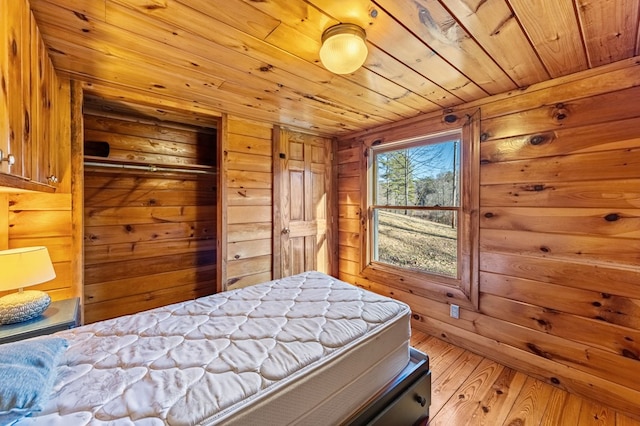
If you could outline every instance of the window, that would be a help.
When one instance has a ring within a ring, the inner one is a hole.
[[[460,226],[458,222],[460,217],[460,131],[448,134],[395,143],[372,149],[373,173],[373,203],[370,207],[372,216],[371,237],[372,260],[395,266],[458,279],[460,275],[458,247]]]
[[[362,164],[367,177],[362,183],[367,196],[362,200],[361,242],[366,248],[362,253],[361,275],[373,281],[438,300],[453,303],[473,309],[478,308],[478,249],[479,229],[478,225],[479,195],[479,113],[467,117],[466,123],[460,124],[456,116],[452,121],[428,120],[416,128],[396,129],[369,135],[363,141],[367,152],[366,159]]]

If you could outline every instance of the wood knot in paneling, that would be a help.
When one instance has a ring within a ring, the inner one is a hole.
[[[538,192],[550,189],[554,189],[554,187],[547,186],[542,184],[534,184],[532,185],[525,185],[520,187],[521,190],[529,192]]]
[[[74,10],[74,15],[79,19],[85,22],[89,22],[89,20],[86,15],[85,15],[82,13],[75,11]]]
[[[532,318],[539,326],[548,331],[549,330],[552,328],[550,323],[547,321],[543,319],[539,318]]]
[[[551,138],[547,135],[534,135],[529,139],[529,143],[532,145],[536,146],[541,145],[549,141],[550,139]]]
[[[565,120],[568,116],[569,115],[569,111],[565,106],[564,104],[560,103],[555,106],[555,107],[552,113],[552,115],[553,119],[557,121],[561,121]]]
[[[532,343],[527,343],[526,347],[528,347],[530,351],[539,356],[549,359],[551,359],[551,356],[546,352],[534,344]]]
[[[458,119],[458,117],[454,114],[447,114],[446,116],[445,114],[444,120],[445,122],[450,124],[455,123]]]
[[[30,116],[29,111],[25,109],[24,112],[24,129],[23,127],[24,133],[24,137],[25,139],[29,137],[30,131]]]
[[[141,6],[145,9],[151,11],[161,9],[166,9],[167,5],[165,1],[161,1],[159,2],[155,1],[148,4]]]
[[[612,213],[605,216],[604,219],[609,222],[613,222],[619,220],[620,218],[619,214],[615,213]]]

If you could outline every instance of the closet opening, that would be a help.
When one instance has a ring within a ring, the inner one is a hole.
[[[83,108],[84,140],[84,323],[90,323],[215,293],[217,260],[216,245],[217,219],[218,162],[217,153],[219,121],[217,117],[202,118],[183,113],[173,113],[85,94]]]

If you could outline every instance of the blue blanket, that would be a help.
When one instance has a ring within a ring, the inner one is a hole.
[[[65,339],[56,337],[47,337],[0,345],[0,424],[10,424],[36,411],[40,411],[47,401],[56,377],[56,367],[68,344]]]

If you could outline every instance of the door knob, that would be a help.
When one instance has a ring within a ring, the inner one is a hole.
[[[1,149],[0,151],[0,163],[5,161],[7,162],[9,166],[11,166],[15,164],[15,156],[12,154],[7,155],[9,156],[5,156],[3,151]]]
[[[282,234],[286,234],[285,235],[290,233],[290,229],[289,228],[285,228],[282,230]]]

